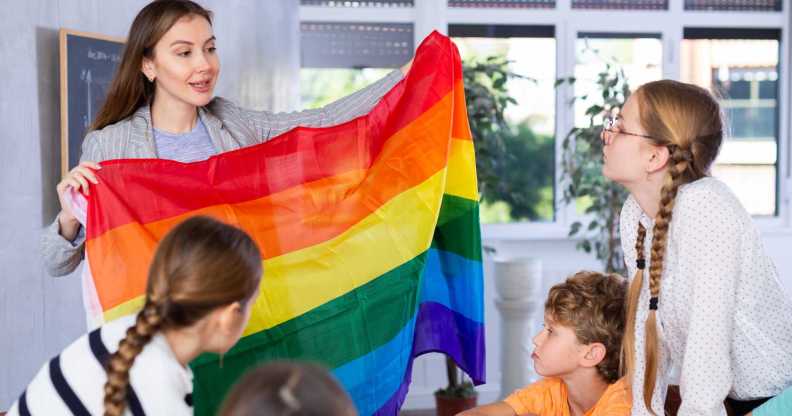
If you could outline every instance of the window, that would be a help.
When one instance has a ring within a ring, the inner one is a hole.
[[[685,39],[682,45],[682,80],[696,84],[712,91],[718,98],[725,115],[729,129],[712,173],[728,184],[749,212],[754,215],[772,216],[777,214],[778,162],[778,132],[779,128],[778,109],[778,88],[780,32],[775,30],[703,29],[690,28],[685,30]]]
[[[506,84],[507,93],[516,100],[517,104],[507,107],[504,115],[512,131],[505,135],[507,153],[514,157],[504,161],[498,175],[501,184],[490,193],[486,193],[481,208],[480,215],[483,223],[504,223],[526,221],[550,221],[554,220],[555,134],[555,66],[556,44],[553,27],[533,26],[451,25],[448,32],[459,48],[463,61],[470,63],[483,60],[491,56],[501,57],[509,61],[509,70],[527,79],[510,79]]]
[[[644,83],[662,78],[662,43],[659,35],[644,34],[579,33],[576,43],[576,57],[574,74],[576,79],[574,87],[576,99],[574,109],[574,123],[576,127],[588,127],[592,120],[586,115],[587,109],[593,105],[603,105],[604,99],[600,92],[601,88],[598,84],[603,73],[613,73],[619,70],[624,72],[624,77],[621,81],[626,83],[632,91]],[[589,196],[576,199],[575,212],[580,215],[592,204]],[[595,117],[593,121],[595,125],[602,122],[601,117]],[[615,86],[619,89],[624,88],[622,84]]]
[[[623,69],[629,86],[633,91],[646,82],[657,80],[663,78],[662,59],[662,43],[659,35],[649,34],[623,34],[579,33],[576,44],[575,85],[575,96],[587,98],[577,100],[575,106],[575,126],[584,126],[586,120],[585,111],[590,105],[601,102],[603,98],[596,94],[599,74],[604,71],[607,65]]]
[[[300,4],[303,6],[315,6],[341,8],[378,7],[414,7],[414,0],[300,0]]]
[[[511,80],[505,87],[518,103],[509,107],[505,115],[514,134],[510,141],[515,159],[504,163],[503,182],[511,184],[480,204],[486,239],[565,238],[570,226],[588,206],[583,198],[571,206],[559,202],[561,194],[561,140],[572,127],[588,121],[584,110],[597,101],[596,78],[607,62],[623,67],[631,90],[649,81],[666,78],[696,83],[716,93],[729,121],[728,135],[712,173],[727,183],[751,214],[759,217],[760,227],[792,226],[792,213],[784,196],[789,186],[788,92],[789,86],[783,64],[792,51],[779,35],[791,27],[784,0],[419,0],[302,0],[300,10],[303,39],[301,94],[303,106],[318,107],[371,83],[408,60],[397,50],[401,47],[408,56],[425,35],[435,29],[449,34],[458,45],[464,61],[496,54],[512,61],[509,69],[537,81]],[[576,76],[576,84],[553,87],[556,78]],[[570,107],[563,99],[588,95]],[[385,26],[404,32],[384,31]],[[307,29],[306,24],[325,25]]]
[[[598,9],[603,10],[607,9],[614,10],[668,10],[668,0],[572,0],[572,8],[577,9]]]
[[[467,8],[555,8],[556,0],[448,0],[448,7]]]
[[[413,54],[413,25],[400,23],[357,23],[301,22],[301,56],[300,87],[301,104],[303,108],[318,108],[362,88],[381,78],[393,69],[405,64]]]
[[[708,11],[782,11],[782,0],[755,0],[751,1],[741,0],[685,0],[685,10]]]

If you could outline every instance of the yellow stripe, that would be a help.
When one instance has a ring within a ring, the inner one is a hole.
[[[473,141],[462,139],[452,139],[448,165],[448,176],[445,193],[473,200],[478,201],[477,183],[475,166],[475,154]]]
[[[265,270],[260,295],[255,305],[245,335],[267,329],[296,317],[363,285],[426,251],[430,246],[441,203],[446,170],[443,169],[419,185],[397,196],[338,237],[316,245],[265,261]]]
[[[140,295],[113,308],[103,313],[105,323],[116,319],[139,311],[143,307],[145,300],[145,295]]]

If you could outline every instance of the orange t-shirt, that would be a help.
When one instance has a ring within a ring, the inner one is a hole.
[[[541,416],[569,416],[570,412],[566,385],[560,378],[547,378],[515,391],[504,400],[519,415],[529,413]],[[629,416],[631,409],[631,394],[624,377],[608,387],[593,408],[589,409],[584,416]]]

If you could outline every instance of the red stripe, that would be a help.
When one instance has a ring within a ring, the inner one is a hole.
[[[450,39],[434,31],[420,46],[408,76],[387,93],[369,114],[337,126],[320,128],[299,127],[281,135],[266,143],[217,155],[205,161],[188,164],[158,159],[122,159],[102,162],[103,169],[96,172],[101,186],[91,186],[88,238],[94,238],[113,228],[131,222],[148,223],[219,203],[236,203],[258,198],[302,184],[357,169],[367,169],[378,156],[384,144],[392,135],[412,122],[454,88],[454,81],[461,82],[459,55]],[[153,194],[179,194],[182,189],[197,188],[208,192],[177,200],[148,197]],[[123,189],[124,195],[113,194],[114,190]],[[208,190],[205,183],[218,185]],[[249,177],[264,178],[254,182]]]

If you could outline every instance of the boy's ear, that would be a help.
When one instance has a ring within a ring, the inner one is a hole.
[[[607,350],[604,344],[596,342],[586,345],[586,351],[581,360],[581,365],[585,367],[594,367],[604,360]]]

